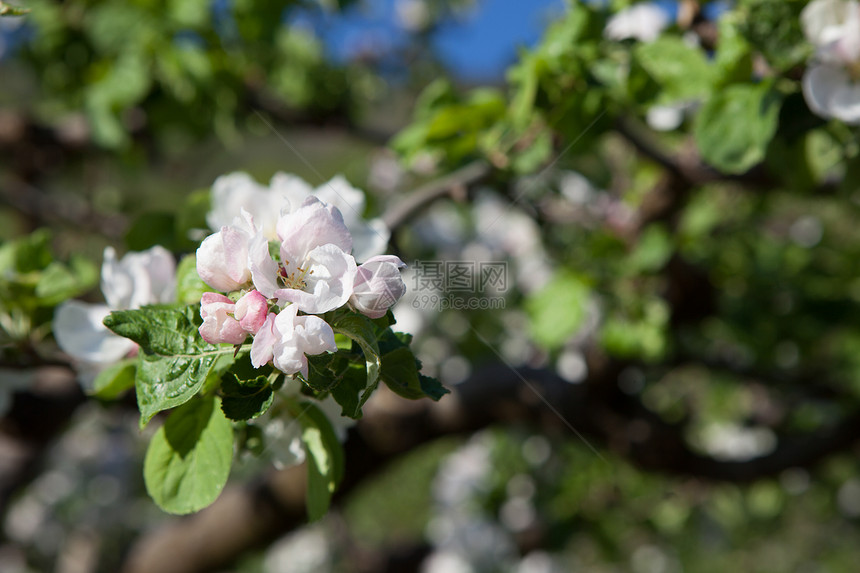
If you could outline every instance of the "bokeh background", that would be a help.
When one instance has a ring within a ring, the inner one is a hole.
[[[860,561],[860,244],[856,129],[812,115],[797,84],[809,53],[796,19],[805,2],[660,2],[671,33],[706,63],[715,54],[715,30],[740,30],[745,69],[732,82],[781,82],[782,106],[773,141],[746,165],[703,163],[693,133],[696,108],[723,91],[729,80],[704,83],[684,68],[676,81],[649,68],[635,41],[609,42],[602,33],[610,13],[628,2],[579,4],[553,0],[139,0],[19,1],[30,13],[0,19],[0,410],[0,570],[11,573],[143,571],[525,573],[584,572],[852,572]],[[347,478],[328,517],[308,526],[300,507],[301,472],[274,469],[265,455],[238,458],[227,489],[213,507],[186,519],[165,515],[148,499],[142,483],[142,459],[152,428],[139,432],[133,394],[106,401],[86,397],[51,334],[52,309],[68,295],[98,302],[98,267],[106,245],[124,252],[162,244],[179,256],[194,250],[204,232],[209,188],[218,175],[244,170],[264,184],[278,171],[297,174],[316,187],[340,173],[368,194],[368,216],[382,216],[393,227],[392,250],[411,266],[404,277],[410,290],[394,311],[400,330],[413,333],[424,371],[453,390],[441,402],[408,402],[381,388],[347,439]],[[506,283],[457,291],[427,283],[427,263],[454,266],[504,262]],[[668,130],[647,113],[657,105],[680,103]],[[49,275],[45,248],[74,272]],[[41,296],[40,280],[64,285],[60,295]],[[611,83],[619,62],[627,62],[625,82]]]

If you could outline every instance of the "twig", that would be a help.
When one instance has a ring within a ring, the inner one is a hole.
[[[482,160],[476,160],[444,177],[430,182],[412,192],[401,201],[393,206],[384,214],[383,219],[390,229],[394,230],[409,222],[424,209],[438,199],[457,195],[488,178],[492,172],[490,165]]]

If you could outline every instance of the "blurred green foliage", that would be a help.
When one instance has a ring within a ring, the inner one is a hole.
[[[271,104],[278,111],[296,110],[314,116],[342,112],[348,114],[367,96],[369,85],[360,65],[353,68],[328,63],[320,41],[308,30],[286,24],[289,14],[298,8],[313,9],[317,3],[309,1],[244,0],[220,3],[207,0],[109,1],[62,3],[40,0],[31,2],[27,22],[33,38],[24,45],[20,58],[34,74],[24,74],[39,97],[29,102],[30,112],[49,125],[63,120],[68,115],[84,111],[94,142],[108,148],[128,147],[134,134],[147,133],[161,146],[171,147],[215,134],[226,142],[236,143],[244,121],[249,117],[248,103]]]
[[[857,225],[860,164],[857,128],[815,116],[805,102],[799,81],[812,53],[798,22],[806,1],[739,0],[715,21],[673,22],[657,41],[609,40],[603,31],[614,10],[576,1],[509,70],[506,85],[465,88],[442,76],[428,83],[412,107],[412,120],[389,144],[409,172],[395,194],[429,174],[442,175],[476,160],[493,166],[485,186],[503,201],[502,213],[481,211],[476,193],[435,210],[395,232],[403,260],[461,258],[480,252],[509,263],[509,287],[498,295],[505,307],[431,312],[415,341],[418,357],[449,386],[497,360],[561,371],[562,359],[575,355],[586,370],[572,381],[589,383],[585,354],[624,366],[605,394],[636,401],[644,409],[632,412],[602,402],[618,433],[599,457],[570,434],[535,436],[533,427],[496,427],[483,434],[490,453],[489,472],[467,505],[498,526],[517,484],[532,483],[527,502],[537,515],[529,531],[508,531],[521,553],[537,548],[556,554],[569,571],[854,571],[860,498],[856,452],[848,447],[817,465],[784,468],[747,485],[651,472],[624,460],[645,436],[636,416],[644,412],[671,426],[689,449],[718,463],[741,465],[782,445],[832,431],[860,409],[860,237]],[[161,244],[180,254],[194,250],[193,230],[206,228],[207,190],[189,191],[246,161],[257,176],[284,167],[308,171],[273,137],[264,141],[268,118],[303,121],[353,115],[381,86],[377,73],[361,62],[332,64],[319,40],[305,29],[284,25],[291,10],[311,3],[238,0],[216,9],[208,2],[28,2],[32,38],[8,68],[11,88],[2,102],[48,126],[61,126],[72,115],[83,114],[94,141],[108,154],[105,163],[70,167],[64,181],[97,181],[101,190],[88,198],[112,197],[132,218],[121,234],[130,250]],[[350,541],[383,551],[400,542],[421,543],[440,501],[432,493],[435,471],[447,472],[446,457],[464,444],[457,440],[440,440],[409,454],[352,492],[343,503]],[[0,246],[3,327],[12,341],[45,330],[53,305],[94,287],[96,268],[79,257],[56,263],[47,233],[41,231]],[[373,151],[365,142],[317,140],[299,131],[311,165],[327,175],[343,168],[366,176]],[[410,392],[422,387],[411,356],[391,355],[382,379],[407,371]],[[193,257],[180,263],[180,299],[190,305],[205,287],[193,278]],[[676,106],[678,125],[667,130],[650,128],[648,114],[657,106]],[[102,379],[106,399],[130,385],[125,363]],[[152,164],[136,145],[161,151],[182,150],[175,165]],[[226,154],[219,142],[236,143],[241,135],[248,146]],[[525,233],[514,215],[532,221]],[[535,442],[549,453],[535,459]],[[563,179],[576,171],[580,184]]]

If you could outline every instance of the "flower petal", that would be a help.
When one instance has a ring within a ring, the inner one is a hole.
[[[353,238],[353,252],[354,256],[357,261],[367,261],[372,257],[380,254],[384,252],[389,242],[391,233],[389,228],[382,219],[378,218],[367,221],[360,220],[353,224],[347,223]]]
[[[807,5],[802,11],[800,17],[801,26],[806,37],[816,47],[822,46],[834,40],[834,34],[837,34],[848,15],[849,3],[844,0],[815,0]]]
[[[131,309],[131,303],[134,292],[134,285],[132,277],[125,270],[117,258],[115,248],[108,246],[104,251],[101,272],[101,289],[109,308],[118,309]]]
[[[406,286],[400,274],[400,269],[406,266],[397,256],[388,255],[373,257],[357,269],[353,292],[349,300],[350,304],[357,310],[369,317],[375,319],[384,316],[389,308],[395,304],[406,292]]]
[[[220,291],[227,292],[239,289],[251,280],[251,272],[249,268],[248,251],[250,238],[246,232],[236,227],[225,226],[218,232],[204,239],[197,251],[197,270],[200,277],[206,284]]]
[[[255,288],[267,298],[275,298],[275,292],[281,287],[277,282],[278,270],[278,263],[270,256],[268,240],[262,233],[257,233],[251,242],[249,249],[249,266],[252,279]]]
[[[250,355],[252,364],[255,368],[259,368],[272,360],[274,347],[279,342],[280,336],[276,326],[276,315],[269,312],[263,324],[255,335],[252,343]]]
[[[619,12],[610,18],[604,30],[604,36],[609,39],[616,40],[621,40],[632,38],[645,42],[651,42],[657,39],[662,31],[669,25],[669,16],[661,7],[653,3],[639,3]]]
[[[353,187],[342,175],[338,175],[314,190],[312,193],[322,201],[338,208],[343,216],[344,221],[346,221],[348,226],[349,221],[362,218],[365,206],[365,196],[362,191]]]
[[[352,239],[350,233],[345,224],[341,212],[334,206],[325,204],[315,197],[308,197],[299,209],[281,217],[278,222],[277,229],[278,235],[282,242],[281,249],[282,261],[296,262],[305,259],[308,253],[317,247],[328,244],[333,244],[349,254],[352,248]]]
[[[107,365],[120,360],[135,348],[136,344],[131,340],[117,336],[104,326],[102,321],[111,312],[106,305],[96,305],[70,300],[59,305],[54,313],[53,328],[55,339],[62,350],[74,358],[82,361]]]
[[[253,215],[258,215],[258,211],[265,212],[266,208],[260,209],[260,204],[265,202],[267,188],[258,183],[248,174],[244,172],[235,172],[218,177],[213,184],[211,192],[211,208],[206,217],[207,223],[211,229],[216,230],[232,224],[235,217],[243,208]]]
[[[321,314],[340,307],[348,301],[353,289],[357,268],[354,258],[333,244],[327,244],[314,249],[309,253],[302,266],[305,271],[304,280],[306,285],[304,289],[279,289],[275,293],[280,305],[284,301],[295,303],[302,312],[313,314]]]
[[[309,315],[297,316],[295,320],[296,332],[296,337],[301,340],[301,348],[304,353],[310,355],[315,355],[327,352],[336,352],[337,350],[333,329],[326,321],[316,316]]]
[[[839,66],[830,64],[817,64],[808,68],[802,79],[803,92],[807,103],[813,112],[825,118],[835,118],[850,124],[860,123],[860,83],[853,82],[844,69]]]
[[[337,349],[334,338],[334,333],[330,325],[318,317],[312,316],[297,316],[298,308],[294,305],[289,305],[278,314],[275,320],[275,326],[281,337],[274,349],[274,356],[273,360],[275,367],[287,374],[293,374],[300,372],[306,379],[308,375],[308,366],[306,354],[316,354]]]

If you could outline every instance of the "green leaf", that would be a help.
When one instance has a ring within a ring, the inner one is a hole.
[[[361,404],[365,403],[378,384],[380,364],[380,355],[375,332],[374,324],[369,318],[356,313],[352,313],[337,320],[332,326],[336,333],[344,334],[358,344],[364,354],[367,377],[365,390],[360,399]]]
[[[53,261],[53,255],[50,248],[51,234],[47,229],[39,229],[29,235],[3,244],[0,248],[0,270],[4,275],[28,273],[45,269]]]
[[[388,329],[378,336],[378,343],[381,355],[384,355],[398,348],[407,347],[411,344],[412,338],[411,334],[399,332],[395,332],[390,329]]]
[[[308,481],[306,499],[308,515],[311,522],[320,519],[327,511],[331,501],[331,497],[343,476],[344,468],[344,456],[343,449],[328,419],[323,412],[310,402],[292,403],[289,406],[290,413],[303,427],[302,439],[307,456]]]
[[[73,255],[68,266],[58,261],[51,262],[41,274],[36,285],[35,293],[43,305],[51,306],[83,293],[96,284],[99,276],[99,271],[95,264],[85,258]]]
[[[119,113],[142,100],[151,88],[152,84],[151,67],[146,57],[138,50],[125,50],[111,63],[101,67],[99,77],[95,81],[89,82],[85,91],[84,106],[89,119],[93,137],[98,143],[106,147],[119,147],[129,142],[129,137],[126,129],[119,117]],[[120,42],[127,41],[119,30],[114,30]],[[144,28],[139,21],[131,24]],[[112,25],[110,21],[104,21],[103,25]],[[143,250],[130,245],[133,250]]]
[[[511,109],[509,114],[516,129],[521,130],[525,129],[531,121],[538,89],[540,73],[545,66],[543,59],[539,55],[526,53],[519,64],[512,68],[508,73],[508,80],[517,87],[510,105]]]
[[[136,387],[138,406],[141,413],[141,426],[145,425],[157,412],[178,406],[188,401],[200,390],[218,357],[233,353],[233,348],[220,348],[206,343],[200,336],[197,330],[202,322],[199,315],[199,306],[192,305],[181,308],[147,307],[137,310],[115,311],[105,318],[104,324],[115,333],[137,342],[141,348],[135,383]]]
[[[415,357],[411,349],[404,346],[385,354],[382,358],[380,377],[391,390],[402,397],[414,400],[429,397],[437,401],[449,391],[434,379],[419,374],[420,363]]]
[[[699,47],[690,46],[677,36],[664,36],[653,42],[637,44],[634,54],[642,68],[660,84],[662,91],[659,101],[663,103],[672,103],[707,96],[714,80],[714,70]]]
[[[535,172],[550,159],[553,149],[552,134],[548,131],[544,131],[537,135],[534,140],[526,148],[515,155],[512,160],[511,168],[517,173],[526,174]]]
[[[579,276],[569,271],[561,271],[541,290],[528,298],[525,305],[530,321],[530,331],[535,341],[546,348],[553,349],[560,347],[572,335],[579,329],[586,315],[586,306],[589,299],[590,289],[587,283]]]
[[[341,374],[339,383],[331,389],[330,393],[336,402],[341,406],[342,410],[341,415],[356,419],[362,418],[362,408],[364,404],[370,396],[370,393],[363,393],[367,385],[367,376],[365,366],[360,364],[349,363]]]
[[[231,425],[218,406],[218,397],[210,397],[191,401],[174,411],[153,437],[149,445],[144,462],[144,478],[147,491],[158,506],[168,513],[185,514],[197,511],[211,504],[218,496],[226,483],[231,467],[233,451],[233,433]]]
[[[601,343],[608,352],[616,356],[624,358],[639,358],[652,362],[661,358],[667,350],[667,342],[666,329],[669,317],[668,305],[660,300],[649,300],[642,309],[639,316],[625,316],[620,313],[608,316],[601,329],[600,338]]]
[[[265,413],[272,404],[274,395],[273,390],[266,377],[260,376],[253,380],[247,381],[241,381],[232,373],[227,373],[221,380],[221,391],[223,395],[221,407],[227,418],[236,421],[242,421],[255,418]]]
[[[766,149],[777,129],[782,96],[771,88],[769,81],[755,85],[747,84],[733,85],[714,94],[704,105],[697,115],[694,127],[695,139],[704,159],[716,168],[729,173],[742,173],[765,158]]]
[[[719,40],[714,60],[719,85],[727,85],[737,82],[743,82],[749,80],[752,75],[752,52],[751,47],[738,28],[744,22],[738,13],[729,13],[719,19]]]
[[[623,270],[630,273],[653,272],[660,270],[666,263],[672,255],[674,247],[671,238],[665,228],[660,225],[650,225],[643,231],[635,248],[627,260]]]
[[[176,279],[177,277],[177,295],[178,301],[182,304],[195,304],[199,303],[204,292],[208,292],[214,290],[199,278],[196,268],[196,254],[189,254],[182,258],[177,268]]]
[[[99,373],[94,382],[93,396],[105,400],[114,400],[133,387],[135,383],[136,363],[136,359],[126,359],[112,365]]]

